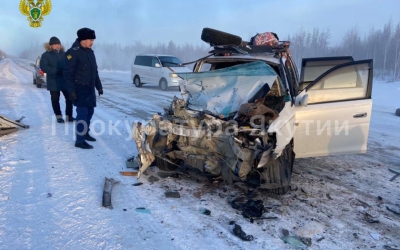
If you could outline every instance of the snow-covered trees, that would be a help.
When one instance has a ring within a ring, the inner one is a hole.
[[[330,40],[332,35],[330,29],[321,30],[315,27],[312,31],[307,31],[302,29],[284,39],[283,34],[278,34],[281,40],[287,40],[291,41],[291,50],[298,66],[302,58],[311,57],[336,56],[353,56],[355,60],[370,59],[374,59],[374,75],[389,80],[400,80],[400,23],[394,25],[391,19],[380,29],[373,28],[366,34],[360,34],[360,29],[356,26],[349,29],[343,36],[338,44],[331,44]],[[182,62],[189,62],[205,56],[209,50],[208,44],[195,45],[188,43],[178,44],[178,41],[170,41],[167,43],[145,44],[140,41],[135,41],[131,44],[123,45],[116,43],[107,43],[100,41],[96,41],[94,48],[98,64],[100,69],[117,70],[129,70],[135,55],[139,53],[172,54],[180,58]],[[19,57],[34,60],[44,52],[43,45],[38,43],[31,45],[20,53]],[[64,43],[65,48],[69,48],[72,43]]]
[[[331,37],[329,29],[324,31],[318,29],[308,32],[301,30],[290,36],[288,36],[288,40],[291,41],[291,50],[295,59],[297,64],[300,65],[301,59],[309,57],[336,56],[345,56],[349,55],[353,56],[355,60],[370,59],[374,59],[374,75],[387,80],[400,80],[400,23],[394,26],[391,19],[381,29],[371,29],[368,34],[363,35],[359,33],[359,28],[355,26],[345,33],[340,43],[336,45],[329,46]]]

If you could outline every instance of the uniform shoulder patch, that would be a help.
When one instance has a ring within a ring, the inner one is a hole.
[[[75,47],[73,47],[73,50],[78,50],[79,48],[79,46]]]
[[[69,61],[72,57],[72,55],[70,54],[69,55],[68,53],[67,58]]]

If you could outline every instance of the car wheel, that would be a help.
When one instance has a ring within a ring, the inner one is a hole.
[[[134,85],[137,87],[142,87],[142,84],[139,76],[135,76],[134,81]]]
[[[159,85],[161,89],[161,90],[166,91],[168,88],[168,84],[166,80],[165,79],[161,79],[160,83],[159,84]]]
[[[282,155],[276,159],[273,160],[265,166],[261,176],[263,180],[261,187],[266,189],[270,193],[279,194],[277,195],[282,195],[288,192],[290,188],[289,186],[291,182],[291,177],[294,163],[295,155],[293,151],[293,141],[286,146],[286,147],[282,153]]]
[[[38,81],[36,78],[36,86],[37,88],[41,88],[42,85],[39,79]]]
[[[242,43],[242,38],[238,36],[228,33],[213,29],[209,28],[203,28],[202,32],[201,37],[202,40],[208,43],[212,46],[219,45],[241,45]]]

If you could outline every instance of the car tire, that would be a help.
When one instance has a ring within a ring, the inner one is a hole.
[[[142,87],[142,83],[139,76],[135,76],[133,82],[135,86],[139,88],[140,87]]]
[[[161,90],[166,91],[168,88],[168,84],[166,80],[165,79],[161,79],[159,83],[159,86]]]
[[[400,116],[400,108],[398,108],[395,113],[397,115],[395,116]]]
[[[41,88],[42,84],[37,81],[36,86],[37,88]]]
[[[281,156],[273,160],[266,165],[262,174],[262,178],[264,182],[261,187],[266,189],[268,193],[274,193],[272,194],[282,195],[288,192],[290,188],[291,178],[294,163],[295,155],[293,148],[293,142],[290,142],[285,148]]]
[[[228,33],[213,29],[209,28],[203,28],[202,32],[201,37],[202,40],[208,43],[212,46],[225,45],[241,45],[242,43],[242,38],[238,36]]]

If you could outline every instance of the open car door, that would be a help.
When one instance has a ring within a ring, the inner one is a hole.
[[[331,67],[325,72],[314,80],[308,83],[304,89],[296,98],[296,117],[294,141],[294,149],[297,158],[323,156],[338,154],[359,153],[365,153],[367,149],[367,144],[370,122],[372,107],[372,101],[371,97],[373,72],[373,60],[351,61]],[[303,80],[312,79],[310,73],[302,72]],[[315,68],[318,68],[318,64],[314,63]],[[325,59],[324,64],[327,63]]]
[[[307,58],[303,58],[301,66],[300,85],[300,90],[304,90],[307,86],[328,70],[338,65],[345,63],[354,61],[353,57],[349,56],[341,56],[339,57],[329,57]]]

